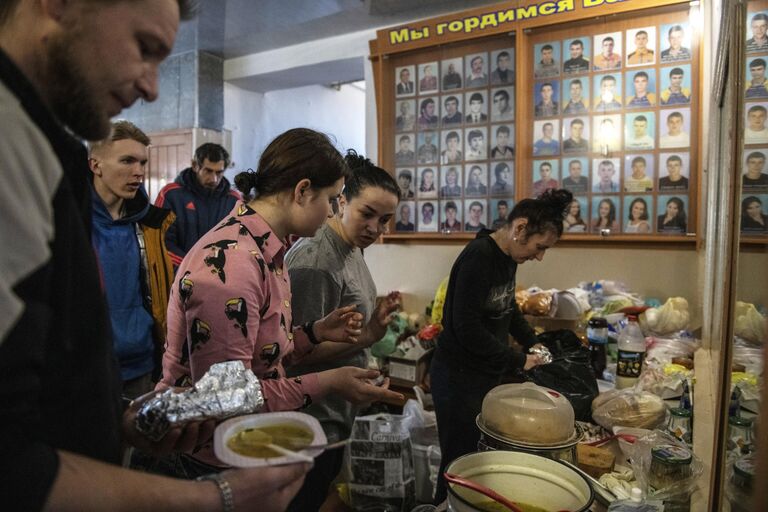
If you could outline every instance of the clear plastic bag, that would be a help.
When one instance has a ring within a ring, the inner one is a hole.
[[[660,430],[654,430],[645,436],[638,438],[631,448],[631,464],[638,481],[646,492],[646,496],[651,499],[666,499],[683,495],[690,495],[696,488],[698,478],[702,473],[704,468],[701,460],[683,443],[674,437]],[[659,484],[659,479],[652,476],[652,449],[664,445],[672,445],[691,454],[691,462],[684,472],[684,476],[677,475],[668,479],[668,485],[652,488],[651,483]]]
[[[639,318],[640,324],[644,332],[663,335],[688,329],[690,318],[688,307],[688,302],[685,298],[679,297],[671,297],[660,308],[650,308],[643,313]]]
[[[666,405],[660,397],[652,393],[634,388],[610,391],[599,396],[592,403],[592,416],[595,422],[605,428],[610,429],[616,426],[653,429],[663,424],[666,419]]]

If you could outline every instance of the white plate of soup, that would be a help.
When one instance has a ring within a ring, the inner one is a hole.
[[[312,450],[312,446],[326,445],[326,437],[317,419],[309,415],[298,412],[274,412],[248,415],[232,418],[218,425],[214,434],[214,451],[219,461],[235,467],[252,467],[281,465],[301,462],[295,457],[284,455],[268,447],[266,443],[272,443],[287,449],[312,457],[319,455],[324,450],[320,448]]]

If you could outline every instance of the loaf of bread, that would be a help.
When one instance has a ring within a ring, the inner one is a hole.
[[[653,429],[662,424],[666,416],[666,406],[661,398],[649,392],[639,391],[630,389],[619,391],[613,391],[599,395],[592,403],[592,414],[594,421],[605,428],[610,429],[615,426],[620,426],[649,429]]]

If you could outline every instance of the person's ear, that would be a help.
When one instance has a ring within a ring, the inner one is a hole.
[[[527,219],[522,218],[517,220],[513,227],[514,236],[518,239],[523,239],[524,237],[525,231],[527,227]]]
[[[341,193],[338,200],[339,207],[338,214],[339,216],[343,216],[347,202],[346,195],[343,193]]]
[[[101,176],[102,172],[99,160],[91,156],[88,160],[89,167],[93,174],[97,176]]]
[[[293,195],[294,201],[298,204],[303,206],[307,202],[310,189],[311,185],[311,181],[306,178],[299,181],[295,186]]]

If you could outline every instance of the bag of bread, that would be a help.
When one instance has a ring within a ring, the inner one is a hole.
[[[592,417],[595,422],[605,428],[611,429],[615,426],[642,428],[651,430],[663,424],[666,418],[666,406],[662,399],[653,393],[631,389],[615,390],[600,395],[592,402]]]
[[[547,291],[538,291],[533,293],[529,293],[522,304],[518,304],[523,313],[534,316],[552,316],[553,308],[555,305],[555,294],[553,290],[549,290]]]

